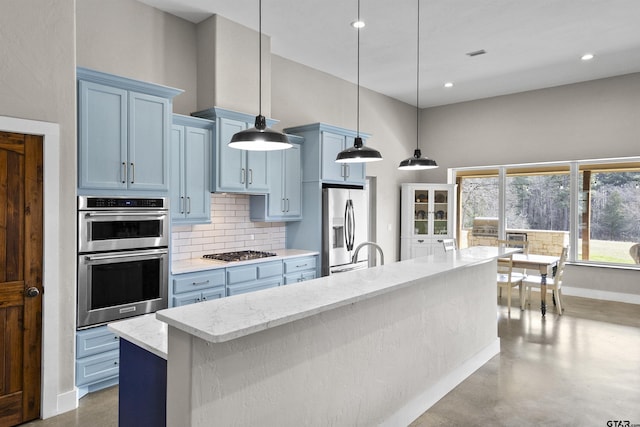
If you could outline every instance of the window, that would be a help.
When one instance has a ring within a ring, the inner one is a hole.
[[[580,190],[578,202],[579,222],[579,228],[577,260],[624,264],[636,264],[629,252],[631,246],[640,242],[640,170],[621,171],[614,169],[603,170],[586,166],[581,168],[580,177]]]
[[[494,218],[497,220],[499,211],[498,200],[498,176],[488,176],[486,177],[466,177],[458,181],[459,203],[459,209],[460,215],[457,216],[461,224],[458,242],[460,248],[477,245],[478,243],[470,239],[469,233],[473,233],[474,221],[476,224],[476,238],[483,234],[489,236],[492,234],[497,234],[497,227],[495,231],[484,228],[480,231],[482,218]],[[485,221],[485,226],[490,226],[490,222]]]
[[[631,246],[640,242],[640,158],[622,160],[565,162],[541,164],[513,165],[489,168],[454,169],[459,194],[458,237],[460,247],[492,244],[501,229],[501,238],[514,233],[528,236],[530,253],[560,253],[562,247],[572,243],[571,260],[590,263],[620,265],[636,264],[630,253]],[[494,231],[494,235],[486,232],[489,228]],[[570,193],[573,187],[575,194]]]

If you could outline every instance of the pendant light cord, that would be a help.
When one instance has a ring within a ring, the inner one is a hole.
[[[262,95],[262,59],[261,61],[262,55],[262,0],[259,0],[259,114],[261,117]]]
[[[420,64],[420,0],[417,0],[417,58],[416,87],[416,149],[419,149],[419,123],[420,119],[419,115],[419,86]]]
[[[357,29],[357,137],[359,137],[360,105],[360,26]],[[358,0],[357,5],[358,10],[357,11],[357,21],[360,22],[360,0]]]

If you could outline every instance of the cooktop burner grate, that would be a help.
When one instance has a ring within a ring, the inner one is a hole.
[[[275,256],[277,255],[274,253],[261,251],[247,250],[246,251],[226,252],[228,253],[209,254],[203,255],[203,258],[229,262],[236,261],[241,261],[257,259]]]

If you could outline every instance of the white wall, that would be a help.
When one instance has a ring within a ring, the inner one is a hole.
[[[194,24],[133,0],[76,0],[77,20],[77,65],[131,78],[183,89],[183,93],[173,99],[174,113],[189,114],[195,110],[197,97],[196,30]]]
[[[51,347],[43,350],[56,352],[54,366],[46,373],[45,388],[54,382],[53,401],[43,402],[43,408],[48,411],[67,410],[63,397],[74,390],[74,380],[75,286],[75,225],[76,207],[75,196],[76,181],[75,58],[75,4],[73,0],[3,0],[0,19],[0,115],[56,124],[59,129],[59,137],[55,143],[59,145],[54,151],[46,146],[52,138],[45,138],[45,177],[51,169],[59,168],[60,192],[56,191],[57,198],[54,209],[48,204],[45,195],[45,226],[53,221],[58,238],[55,242],[58,253],[57,260],[44,258],[44,277],[52,280],[45,280],[43,298],[45,307],[44,316],[45,332],[51,323],[58,325]],[[45,228],[45,248],[52,243],[48,238],[53,230]],[[57,299],[56,304],[49,310],[46,304],[54,294]],[[47,157],[53,151],[60,157],[51,164],[51,156]],[[45,182],[45,193],[51,183]],[[50,272],[56,272],[53,278]]]
[[[422,172],[423,179],[446,182],[446,168],[564,160],[636,156],[640,155],[640,121],[637,114],[640,109],[640,73],[497,97],[422,110],[421,143],[423,151],[435,158],[441,167],[437,170]]]
[[[271,114],[271,71],[270,38],[262,34],[262,67],[261,74],[258,66],[260,58],[258,32],[243,26],[218,15],[215,15],[197,25],[198,77],[198,110],[206,109],[215,106],[258,116],[260,108],[260,93],[262,97],[262,114],[268,118]],[[260,74],[262,78],[262,89],[260,89]]]
[[[405,182],[416,182],[417,176],[416,172],[405,172],[397,170],[400,161],[412,155],[416,140],[416,115],[415,108],[401,102],[366,89],[361,89],[360,100],[360,132],[373,134],[367,144],[379,150],[383,156],[383,161],[367,164],[367,175],[377,177],[377,242],[382,246],[386,260],[390,262],[399,259],[399,221],[400,183]],[[355,85],[322,72],[274,55],[272,59],[272,115],[282,121],[275,128],[282,128],[319,122],[355,130],[357,109]]]
[[[422,172],[420,176],[424,181],[447,182],[447,168],[567,160],[574,160],[636,156],[640,155],[640,73],[498,97],[422,110],[421,143],[423,151],[437,160],[441,168],[431,171]],[[640,289],[637,270],[575,266],[568,266],[564,279],[567,292],[576,295],[640,303]]]

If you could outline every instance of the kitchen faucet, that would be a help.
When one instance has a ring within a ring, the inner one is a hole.
[[[372,246],[376,248],[379,252],[380,254],[380,265],[384,265],[384,255],[382,249],[379,245],[374,242],[364,242],[360,244],[359,244],[354,251],[354,254],[352,258],[352,263],[356,263],[358,254],[361,248],[365,246]],[[369,267],[372,267],[373,259],[373,257],[369,257]]]

